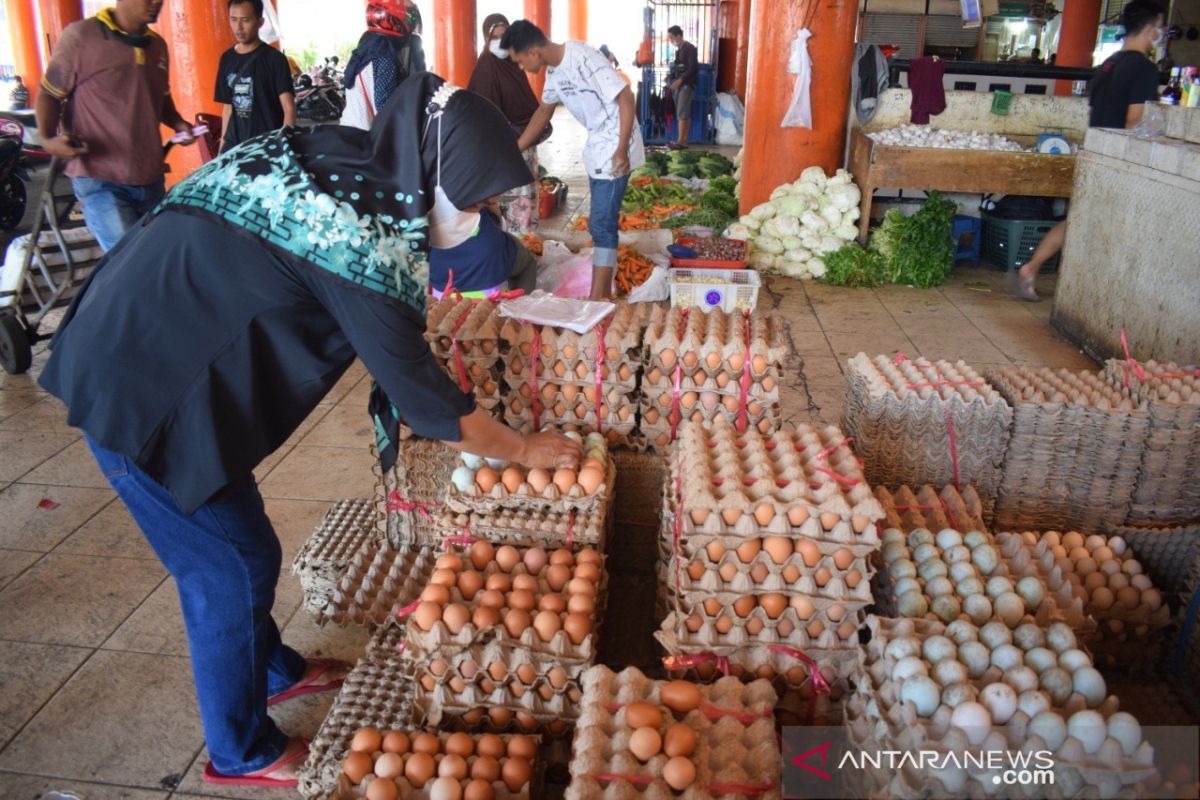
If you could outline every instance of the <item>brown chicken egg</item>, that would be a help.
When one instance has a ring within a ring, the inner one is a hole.
[[[490,493],[500,479],[500,475],[493,468],[486,466],[482,466],[476,473],[475,478],[476,484],[483,493]]]
[[[503,740],[497,734],[484,734],[477,739],[476,746],[476,753],[480,756],[488,756],[498,760],[506,755],[506,747]]]
[[[533,626],[540,640],[544,642],[550,642],[561,628],[562,622],[560,616],[556,613],[548,611],[540,611],[533,620]]]
[[[801,571],[796,565],[788,565],[782,570],[781,575],[782,579],[789,585],[797,583],[801,577]]]
[[[596,593],[596,588],[595,583],[585,578],[573,577],[568,583],[566,588],[569,595],[584,594],[594,597]]]
[[[663,768],[663,778],[672,789],[678,792],[682,792],[692,786],[696,779],[696,768],[690,758],[679,756],[669,759]]]
[[[790,600],[790,605],[796,612],[800,620],[807,620],[812,617],[815,612],[815,606],[809,598],[802,595],[793,595]]]
[[[412,738],[412,749],[414,753],[423,753],[431,755],[435,755],[439,753],[441,749],[440,741],[436,735],[428,733],[421,733]]]
[[[546,582],[553,591],[558,592],[562,590],[570,580],[572,575],[570,567],[560,564],[555,564],[548,567],[545,574],[545,578]]]
[[[718,570],[718,574],[724,582],[729,583],[735,578],[738,572],[737,565],[733,563],[722,563]],[[703,575],[695,577],[696,580]],[[696,564],[701,562],[692,562]],[[703,572],[703,564],[701,566]]]
[[[605,480],[605,476],[602,470],[592,467],[585,467],[578,472],[578,482],[585,494],[593,494],[598,490]]]
[[[520,468],[509,466],[501,473],[500,480],[505,489],[510,493],[516,493],[520,487],[525,481],[525,476]]]
[[[747,621],[744,629],[745,629],[747,635],[753,637],[762,632],[765,627],[765,623],[760,618],[754,618]]]
[[[460,573],[457,584],[459,591],[465,600],[472,601],[483,587],[485,579],[482,574],[473,570],[470,570]]]
[[[480,779],[490,783],[499,779],[500,775],[500,764],[496,757],[492,756],[478,755],[471,764],[470,775],[472,779]]]
[[[684,723],[675,723],[668,728],[663,743],[663,751],[670,759],[679,756],[687,757],[693,755],[697,742],[697,736],[694,730]]]
[[[515,639],[520,638],[524,631],[531,625],[531,618],[528,611],[515,609],[511,609],[504,615],[504,627],[509,636]]]
[[[848,548],[841,548],[835,552],[833,557],[835,565],[839,570],[845,570],[853,563],[854,557],[853,553]]]
[[[707,616],[713,617],[719,614],[721,607],[720,599],[715,598],[710,598],[702,602],[702,605]]]
[[[363,727],[354,736],[351,743],[351,750],[357,752],[373,753],[381,749],[382,737],[379,731],[373,727]]]
[[[658,730],[652,727],[642,727],[634,730],[629,739],[629,749],[636,758],[643,763],[648,761],[661,751],[662,740]]]
[[[372,772],[373,766],[373,761],[370,753],[358,751],[351,751],[343,762],[343,771],[352,784],[359,785],[366,775]]]
[[[800,555],[806,566],[810,567],[815,567],[821,558],[821,553],[819,548],[816,543],[808,539],[801,539],[796,542],[796,552]]]
[[[582,614],[574,613],[569,613],[563,622],[563,629],[567,634],[573,644],[578,645],[592,632],[592,622],[590,618]]]
[[[480,607],[496,609],[500,609],[504,607],[505,603],[505,597],[503,592],[489,588],[479,593],[477,597],[477,602]]]
[[[483,571],[489,563],[494,559],[495,553],[495,547],[488,541],[484,540],[480,540],[473,543],[470,548],[469,555],[472,566],[477,570]]]
[[[561,493],[566,494],[574,486],[577,481],[577,474],[575,470],[567,468],[560,468],[554,473],[553,482]]]
[[[490,607],[478,606],[473,610],[471,620],[473,625],[477,630],[482,631],[493,628],[501,623],[502,617],[499,609]]]
[[[567,601],[567,611],[572,614],[578,614],[589,617],[595,613],[595,600],[594,596],[586,594],[572,594]]]
[[[547,470],[539,468],[535,468],[528,471],[526,479],[531,488],[536,494],[540,495],[551,482],[551,475]]]
[[[490,708],[487,713],[490,721],[496,729],[505,729],[509,726],[513,719],[513,712],[506,708],[498,706]]]
[[[718,634],[724,635],[729,633],[734,628],[734,621],[729,615],[722,615],[714,622],[714,627]]]
[[[510,757],[501,764],[501,777],[506,787],[512,792],[518,792],[529,782],[532,776],[532,769],[529,761],[523,758]]]
[[[399,793],[398,787],[394,780],[381,777],[377,777],[368,784],[365,796],[368,800],[396,800]]]
[[[495,800],[495,791],[490,781],[477,778],[472,778],[463,789],[462,800]]]
[[[420,598],[422,601],[434,603],[441,605],[449,602],[451,597],[449,589],[445,586],[441,584],[430,584],[425,587],[421,594]]]
[[[774,506],[770,504],[762,504],[755,509],[754,514],[755,520],[757,524],[764,527],[770,524],[774,518],[776,513]]]
[[[442,617],[442,607],[440,604],[431,602],[421,602],[412,616],[416,625],[423,631],[430,631],[434,626]]]
[[[550,669],[547,673],[547,680],[552,687],[557,690],[562,690],[567,684],[569,679],[565,670],[561,667],[555,666]]]
[[[766,551],[772,562],[778,565],[782,565],[794,554],[794,547],[791,540],[785,537],[769,536],[763,540],[763,549]]]
[[[841,518],[838,514],[831,512],[825,512],[820,515],[820,521],[822,528],[826,531],[832,531],[841,519]]]
[[[706,552],[710,560],[714,563],[720,562],[725,557],[726,549],[722,543],[718,541],[711,541],[706,547]]]
[[[521,555],[517,549],[508,545],[504,545],[496,551],[495,560],[502,571],[507,572],[511,572],[516,565],[521,561]]]
[[[809,519],[810,515],[808,509],[798,506],[788,509],[787,516],[789,524],[794,527],[800,527]]]
[[[736,615],[744,619],[749,616],[757,604],[754,596],[750,595],[746,595],[735,601],[733,605],[733,610]]]
[[[560,594],[546,594],[539,597],[537,603],[537,608],[539,612],[551,612],[555,614],[561,614],[567,610],[567,600]]]
[[[763,594],[759,600],[759,604],[771,619],[777,619],[788,608],[788,599],[783,594]]]
[[[663,716],[658,706],[644,701],[636,701],[625,706],[625,724],[631,728],[635,729],[648,727],[656,729],[661,728],[663,721]]]
[[[710,510],[706,508],[697,508],[690,511],[690,518],[695,526],[703,526],[710,514]],[[660,436],[660,441],[658,443],[660,446],[665,443]]]
[[[465,605],[455,603],[445,607],[442,614],[442,620],[452,635],[457,635],[471,619],[471,613]]]
[[[515,589],[507,594],[507,608],[528,612],[533,610],[536,603],[534,592],[524,589]]]
[[[583,563],[576,566],[574,573],[575,578],[589,581],[594,584],[598,584],[601,578],[601,572],[598,566],[593,563]]]
[[[569,550],[564,548],[559,548],[551,551],[549,555],[549,563],[552,565],[558,565],[570,567],[575,565],[576,559],[573,553]],[[581,551],[581,556],[584,554]]]
[[[677,714],[684,715],[699,707],[701,700],[701,692],[698,686],[689,682],[680,680],[673,680],[665,684],[660,691],[661,702]]]
[[[529,574],[515,574],[512,579],[512,591],[523,591],[536,594],[539,590],[537,578]]]
[[[512,579],[510,575],[503,573],[493,573],[486,578],[485,583],[485,590],[498,592],[502,594],[507,593],[512,587]]]
[[[432,755],[424,752],[418,752],[409,756],[405,763],[405,778],[417,789],[423,788],[434,776],[436,772],[436,763]]]
[[[736,550],[736,554],[738,558],[743,564],[747,564],[754,560],[762,548],[762,540],[757,538],[752,538],[744,541]]]
[[[689,616],[685,622],[685,626],[689,632],[694,633],[698,632],[703,625],[703,620],[698,614],[694,613]]]
[[[404,754],[408,753],[411,747],[411,740],[407,733],[400,731],[392,731],[384,735],[381,746],[382,751],[385,753]]]
[[[735,526],[742,517],[742,509],[734,507],[730,507],[721,511],[721,517],[724,523],[731,527]]]

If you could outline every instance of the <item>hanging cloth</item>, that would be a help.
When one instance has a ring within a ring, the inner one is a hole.
[[[789,73],[797,77],[791,102],[780,127],[795,127],[812,128],[811,93],[812,64],[808,48],[808,41],[812,34],[807,28],[801,28],[792,43],[787,67]]]
[[[945,71],[945,62],[937,56],[916,58],[910,61],[909,74],[909,86],[912,92],[911,111],[911,120],[912,124],[925,125],[929,123],[931,115],[938,115],[946,109],[946,100],[943,82]]]
[[[860,125],[866,125],[874,116],[878,108],[879,95],[888,88],[889,84],[887,61],[879,47],[868,43],[859,43],[856,47],[854,66],[852,73],[852,95],[856,117]]]

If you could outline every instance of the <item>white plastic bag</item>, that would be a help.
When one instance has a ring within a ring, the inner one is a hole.
[[[742,145],[743,137],[745,110],[743,104],[737,96],[731,93],[718,93],[717,98],[716,131],[716,142],[720,145]]]
[[[807,28],[801,28],[792,44],[788,64],[788,72],[796,76],[796,83],[791,103],[780,126],[812,128],[811,101],[810,92],[811,88],[812,66],[807,43],[812,34]]]
[[[531,323],[566,328],[581,334],[586,333],[595,327],[599,322],[612,313],[616,306],[612,303],[558,297],[536,290],[534,293],[511,300],[501,301],[499,315],[523,320]]]
[[[633,288],[628,297],[629,303],[666,301],[670,296],[668,259],[657,256],[648,256],[650,260],[656,264],[650,275],[641,285]]]

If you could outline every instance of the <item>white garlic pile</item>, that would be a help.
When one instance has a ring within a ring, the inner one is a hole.
[[[1001,135],[985,133],[977,131],[963,131],[936,129],[926,126],[908,124],[893,128],[870,132],[866,135],[881,145],[949,149],[989,150],[1011,152],[1027,152],[1029,149]]]

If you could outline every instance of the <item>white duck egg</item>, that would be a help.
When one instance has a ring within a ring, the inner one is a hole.
[[[1059,655],[1059,666],[1072,673],[1078,670],[1092,667],[1092,662],[1090,656],[1085,652],[1077,648],[1073,648],[1060,654]]]
[[[979,691],[968,683],[962,682],[945,685],[942,694],[942,703],[952,710],[956,708],[964,703],[976,701]]]
[[[955,545],[943,551],[943,559],[949,564],[970,563],[971,558],[969,549],[962,545]]]
[[[999,555],[995,548],[989,544],[983,544],[976,547],[971,551],[972,557],[972,561],[983,575],[988,576],[995,570],[999,563]]]
[[[1073,714],[1067,721],[1067,734],[1081,742],[1086,753],[1091,754],[1098,752],[1107,736],[1107,727],[1104,719],[1099,712],[1092,710],[1082,710]]]
[[[977,641],[978,637],[978,630],[974,625],[962,620],[950,623],[945,630],[945,636],[950,639],[958,646],[970,641]]]
[[[921,676],[928,676],[928,667],[923,660],[916,656],[908,656],[896,662],[892,669],[892,679],[895,681],[907,680],[914,677]]]
[[[957,660],[944,660],[934,664],[932,676],[940,685],[945,686],[968,682],[969,676],[966,666]]]
[[[1012,592],[1006,592],[993,600],[996,614],[1007,625],[1014,628],[1019,625],[1026,612],[1024,601],[1016,594]]]
[[[915,547],[912,556],[914,561],[919,565],[931,560],[940,558],[940,552],[936,545],[932,543],[924,543]]]
[[[1014,587],[1011,581],[1007,577],[1001,576],[995,576],[988,579],[986,586],[986,592],[989,597],[994,600],[1001,595],[1006,593],[1010,593],[1014,591]]]
[[[906,540],[904,532],[898,529],[892,528],[887,528],[881,535],[881,544],[885,546],[894,543],[899,543],[903,544]]]
[[[1056,751],[1061,747],[1067,736],[1067,725],[1061,716],[1054,711],[1048,710],[1040,713],[1032,718],[1028,728],[1028,736],[1039,736],[1045,743],[1047,748],[1051,751]]]
[[[973,579],[978,580],[977,576],[977,572],[973,564],[966,562],[958,562],[949,565],[949,575],[952,580],[958,583]]]
[[[1046,641],[1050,648],[1060,654],[1076,647],[1077,643],[1075,635],[1069,626],[1064,623],[1057,622],[1050,625],[1046,634]]]
[[[1114,559],[1101,563],[1100,568],[1100,573],[1107,577],[1108,577],[1121,571],[1121,566],[1120,562]]]
[[[1025,664],[1035,670],[1039,675],[1046,670],[1051,668],[1058,667],[1057,654],[1045,647],[1035,647],[1025,652]]]
[[[964,610],[971,619],[971,621],[977,625],[984,624],[993,617],[993,607],[991,602],[984,594],[973,594],[966,597],[963,604]]]
[[[991,714],[988,708],[980,702],[968,701],[960,704],[955,708],[951,716],[950,724],[966,733],[970,745],[977,746],[983,743],[993,729],[993,722]]]
[[[1133,576],[1130,580],[1130,585],[1142,592],[1152,589],[1153,587],[1149,577],[1144,574],[1140,574]]]
[[[917,591],[908,591],[899,595],[897,602],[897,609],[899,614],[904,617],[915,618],[924,617],[929,609],[927,600],[921,592]]]
[[[1021,650],[1013,645],[1009,644],[1004,644],[992,650],[990,660],[992,665],[995,666],[1002,671],[1006,671],[1017,667],[1023,665],[1023,654]]]
[[[922,649],[920,641],[912,637],[900,637],[890,640],[887,644],[884,651],[885,656],[897,661],[907,657],[920,655]]]
[[[1142,734],[1140,724],[1134,716],[1126,712],[1117,712],[1107,719],[1107,729],[1108,735],[1119,743],[1125,756],[1133,756],[1141,744]]]
[[[925,588],[928,595],[933,598],[954,594],[954,586],[947,576],[939,576],[928,581]]]
[[[989,538],[983,531],[973,530],[967,532],[964,536],[963,543],[972,550],[981,545],[989,543]]]
[[[954,546],[962,544],[963,538],[960,532],[950,528],[946,528],[939,531],[936,535],[936,543],[941,550],[946,550]]]
[[[581,434],[575,431],[569,431],[563,434],[563,435],[572,440],[580,444],[583,444],[584,440]]]
[[[918,528],[910,533],[907,538],[908,543],[915,548],[923,544],[930,544],[934,543],[935,539],[934,535],[929,530],[922,528]]]
[[[906,558],[902,558],[892,563],[887,570],[894,580],[896,580],[907,577],[916,577],[917,573],[916,565],[910,560]]]
[[[960,600],[951,594],[949,595],[944,595],[934,598],[930,606],[930,610],[944,623],[948,623],[953,621],[959,617],[962,611]]]
[[[1047,692],[1034,690],[1022,692],[1018,698],[1018,710],[1031,719],[1043,712],[1051,710],[1052,702]]]
[[[973,679],[978,679],[986,672],[990,663],[990,650],[983,644],[976,641],[970,641],[959,645],[958,654],[959,660],[967,666],[969,675]]]
[[[483,457],[471,453],[463,452],[461,454],[461,458],[465,466],[472,470],[476,470],[483,465],[484,461]]]
[[[995,723],[1001,725],[1007,723],[1017,709],[1018,695],[1011,686],[1003,683],[994,683],[982,688],[978,701],[988,709]]]
[[[1108,540],[1107,545],[1117,557],[1123,556],[1127,550],[1127,542],[1121,537],[1117,536]]]
[[[459,466],[451,473],[451,482],[460,493],[466,493],[470,491],[475,483],[475,471],[471,468],[467,466]]]
[[[885,564],[890,564],[902,558],[907,558],[909,555],[909,548],[902,542],[893,542],[884,546],[881,550],[880,557]]]
[[[955,582],[955,590],[958,595],[964,599],[971,596],[983,594],[983,583],[977,578],[972,576]]]
[[[935,635],[927,638],[922,645],[922,655],[929,662],[935,664],[943,660],[957,658],[957,645],[945,635]]]
[[[1034,609],[1039,608],[1045,597],[1045,586],[1039,577],[1031,576],[1027,576],[1019,580],[1015,588],[1016,593],[1021,597],[1029,608]]]
[[[1073,690],[1083,696],[1090,708],[1095,708],[1103,702],[1107,693],[1104,679],[1098,671],[1090,666],[1074,671],[1072,678],[1072,686]]]
[[[1003,682],[1011,686],[1019,693],[1036,690],[1039,684],[1039,679],[1037,674],[1034,670],[1027,666],[1020,666],[1007,671],[1003,678]]]
[[[1086,537],[1083,545],[1090,551],[1094,551],[1107,545],[1107,540],[1102,536],[1097,534],[1093,534]]]
[[[921,592],[921,584],[915,577],[904,577],[896,581],[893,591],[898,596],[911,592]]]
[[[982,626],[979,633],[979,640],[990,649],[995,649],[999,646],[1012,643],[1012,632],[1003,622],[997,621],[991,621]]]
[[[945,576],[948,574],[948,566],[940,559],[924,562],[918,566],[918,573],[923,580],[928,581],[936,577]]]
[[[1023,650],[1027,651],[1044,646],[1045,642],[1045,637],[1044,632],[1038,625],[1031,623],[1026,623],[1017,627],[1014,632],[1013,637],[1014,644],[1018,646]]]
[[[928,677],[918,676],[904,682],[900,689],[900,702],[913,704],[919,716],[926,717],[931,717],[940,705],[940,690],[936,683]]]

